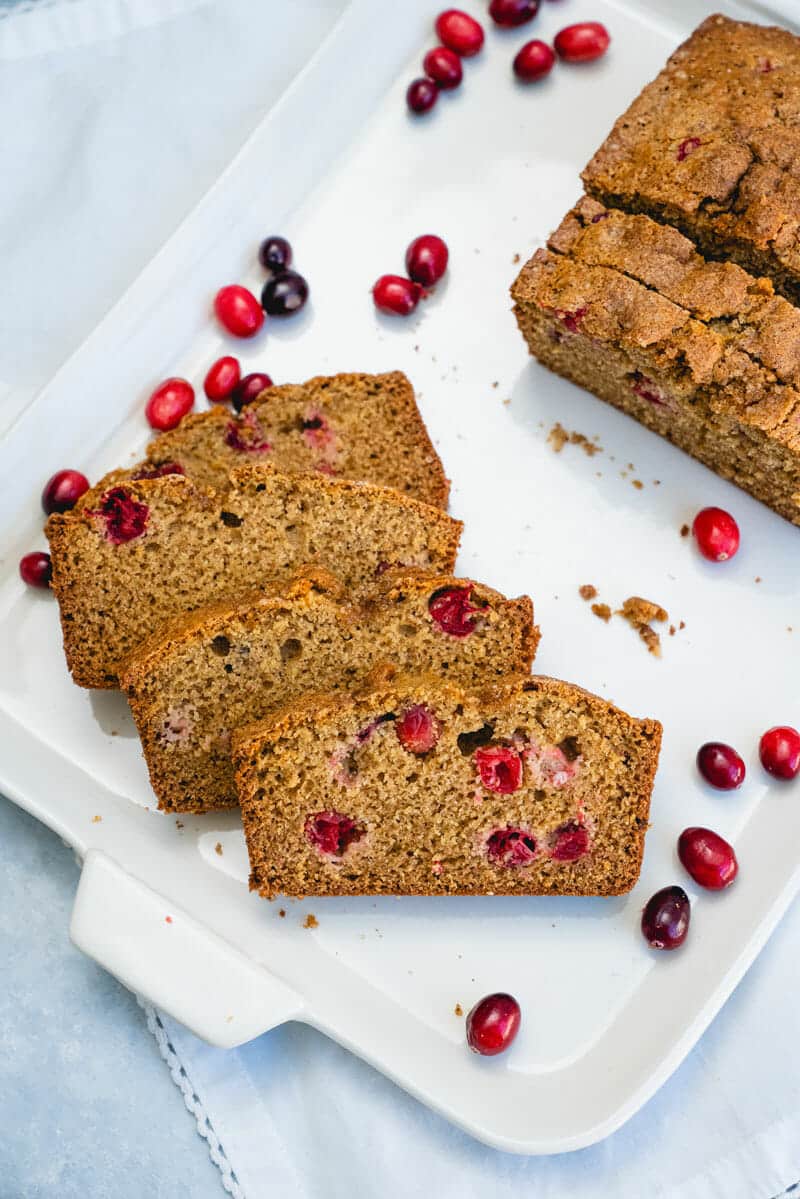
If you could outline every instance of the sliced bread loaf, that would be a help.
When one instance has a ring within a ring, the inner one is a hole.
[[[206,608],[179,619],[153,636],[128,659],[120,678],[139,732],[152,784],[162,810],[203,812],[237,804],[230,750],[231,730],[260,718],[272,709],[312,689],[341,690],[358,685],[382,662],[404,670],[429,669],[465,684],[529,671],[538,640],[530,598],[508,600],[489,588],[469,580],[422,573],[386,572],[371,591],[353,599],[333,576],[318,570],[242,601]]]
[[[629,891],[638,878],[661,735],[659,722],[633,719],[609,703],[570,684],[546,678],[517,679],[477,692],[425,677],[405,677],[349,697],[320,694],[306,698],[233,735],[233,756],[251,867],[251,887],[263,895],[450,894],[538,894],[613,895]]]
[[[400,563],[442,571],[452,571],[462,526],[443,512],[388,489],[306,474],[289,475],[264,467],[245,466],[232,471],[230,486],[223,495],[203,489],[184,476],[172,474],[91,490],[72,511],[51,516],[46,525],[53,565],[52,586],[59,603],[67,662],[77,684],[87,687],[114,688],[122,660],[163,623],[184,612],[264,586],[271,579],[288,578],[302,563],[332,567],[346,586],[366,585],[388,564]]]

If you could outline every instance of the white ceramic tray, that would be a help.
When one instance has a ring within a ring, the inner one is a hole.
[[[511,82],[510,59],[529,33],[489,31],[481,60],[467,63],[465,85],[421,122],[406,116],[403,93],[431,39],[432,0],[356,0],[313,60],[168,245],[16,425],[0,451],[4,575],[0,588],[1,789],[65,837],[85,860],[71,927],[75,942],[126,983],[216,1045],[235,1046],[290,1018],[319,1027],[475,1136],[507,1150],[546,1154],[588,1145],[620,1126],[675,1069],[732,990],[797,890],[800,805],[784,786],[768,784],[754,757],[758,733],[775,722],[799,722],[800,622],[797,605],[799,532],[644,429],[530,362],[511,315],[507,289],[518,268],[579,193],[578,171],[624,106],[710,6],[690,0],[642,4],[579,0],[543,5],[535,35],[550,37],[567,21],[599,17],[614,34],[610,56],[592,67],[557,69],[546,83],[525,90]],[[327,899],[271,905],[247,893],[245,847],[235,814],[178,820],[155,813],[131,722],[119,695],[78,691],[68,680],[52,598],[24,590],[15,572],[19,555],[41,541],[38,493],[54,469],[75,465],[96,476],[143,446],[143,401],[154,383],[173,372],[199,380],[225,342],[207,315],[210,297],[223,282],[259,279],[252,260],[261,235],[278,230],[290,237],[314,295],[306,313],[233,350],[281,382],[344,369],[408,371],[454,484],[452,510],[467,521],[459,567],[508,593],[531,592],[544,634],[537,669],[581,682],[637,714],[660,717],[666,732],[642,877],[631,896],[618,899]],[[441,232],[451,247],[450,277],[408,322],[377,317],[368,290],[379,273],[401,269],[405,244],[423,230]],[[729,895],[696,895],[675,859],[676,835],[691,823],[710,824],[736,843],[742,873]],[[495,1061],[470,1056],[455,1009],[499,988],[519,996],[525,1019],[513,1052]],[[612,606],[634,593],[658,600],[686,628],[665,640],[663,660],[652,658],[624,622],[600,623],[577,596],[582,583],[593,583]],[[637,931],[641,906],[652,891],[675,880],[686,884],[694,900],[692,934],[681,953],[656,957]],[[704,565],[678,529],[708,503],[731,509],[741,522],[744,546],[732,564]],[[712,794],[693,771],[697,745],[717,736],[746,749],[750,774],[740,794]],[[556,420],[599,441],[603,450],[590,459],[574,444],[555,455],[546,434]],[[766,20],[779,14],[771,5],[725,5],[726,11]]]

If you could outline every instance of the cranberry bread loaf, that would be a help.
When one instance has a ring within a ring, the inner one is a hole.
[[[606,209],[594,200],[583,198],[542,249],[524,266],[512,288],[517,321],[530,350],[545,365],[636,418],[798,525],[800,518],[800,311],[775,293],[769,280],[753,278],[737,265],[705,261],[683,235],[644,216]]]
[[[364,585],[388,564],[400,563],[441,571],[452,571],[462,525],[441,511],[388,489],[308,474],[289,475],[264,467],[244,466],[231,472],[229,489],[222,495],[203,489],[184,476],[174,474],[128,482],[104,490],[92,489],[72,511],[51,516],[46,525],[53,565],[52,586],[59,603],[67,661],[75,682],[84,687],[114,688],[122,660],[162,624],[179,614],[262,587],[271,579],[287,578],[303,564],[321,564],[335,569],[345,585]]]
[[[475,691],[423,676],[406,677],[344,699],[340,694],[310,696],[233,735],[233,756],[251,867],[250,886],[264,895],[447,894],[543,894],[614,895],[629,891],[638,878],[661,734],[656,721],[635,720],[603,700],[569,684],[546,678],[516,679]]]
[[[400,371],[383,374],[341,374],[331,377],[316,377],[304,384],[270,387],[238,415],[222,405],[184,418],[177,428],[156,437],[148,447],[147,460],[128,474],[174,466],[203,486],[218,490],[226,487],[229,470],[239,465],[269,463],[286,472],[321,472],[326,475],[387,486],[434,506],[447,507],[449,484],[421,417],[410,381]]]
[[[348,595],[339,582],[325,571],[316,571],[241,602],[216,606],[185,616],[155,635],[128,659],[121,677],[140,736],[159,808],[174,811],[208,811],[237,804],[230,750],[231,729],[252,722],[310,690],[346,690],[363,683],[379,664],[389,664],[401,670],[429,669],[467,685],[512,674],[529,673],[538,640],[530,598],[509,600],[479,583],[446,575],[390,571],[358,599]]]
[[[707,257],[735,261],[756,275],[768,275],[782,294],[800,304],[800,39],[783,29],[743,23],[716,14],[705,20],[622,116],[582,174],[587,191],[607,205],[644,213],[673,225],[690,237]]]

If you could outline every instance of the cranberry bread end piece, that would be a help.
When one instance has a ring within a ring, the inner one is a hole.
[[[393,670],[432,670],[464,684],[529,672],[538,640],[530,598],[509,600],[482,584],[452,576],[394,571],[358,597],[347,594],[338,581],[321,570],[243,600],[199,610],[168,625],[129,657],[120,678],[140,735],[154,791],[163,810],[200,812],[235,806],[237,800],[230,751],[231,731],[312,690],[350,690],[389,668]]]
[[[706,261],[683,235],[644,216],[609,209],[584,197],[553,234],[546,249],[539,250],[521,271],[512,288],[515,317],[532,354],[546,366],[628,413],[796,524],[800,524],[800,311],[776,293],[768,280],[751,276],[735,264]]]
[[[617,895],[631,890],[639,875],[662,728],[656,721],[635,720],[606,701],[569,684],[546,678],[514,679],[483,690],[466,689],[425,676],[409,677],[348,697],[325,695],[310,696],[233,735],[233,756],[251,867],[251,888],[264,895],[481,894]]]
[[[364,586],[394,561],[441,571],[453,570],[462,524],[439,510],[385,488],[307,474],[287,475],[267,467],[244,466],[232,471],[228,491],[220,495],[197,486],[187,477],[175,474],[121,483],[105,490],[93,489],[73,511],[50,517],[46,526],[53,566],[52,586],[59,603],[66,657],[75,682],[84,687],[115,688],[123,660],[161,625],[183,613],[259,589],[273,579],[287,579],[302,565],[329,567],[347,587]]]

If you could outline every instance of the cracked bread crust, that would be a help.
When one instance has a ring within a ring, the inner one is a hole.
[[[581,175],[588,192],[607,205],[646,214],[677,227],[697,244],[705,257],[736,261],[754,275],[768,275],[780,292],[795,303],[800,302],[800,40],[787,30],[735,21],[719,14],[708,17],[675,52],[657,78],[647,86],[621,117]]]

